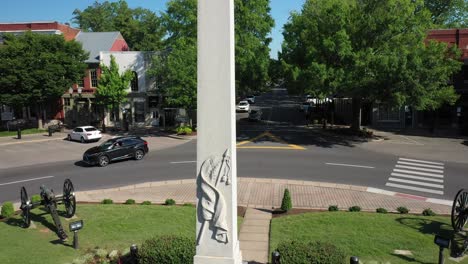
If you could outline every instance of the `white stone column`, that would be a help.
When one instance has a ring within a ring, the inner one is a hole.
[[[198,0],[198,65],[197,138],[197,221],[196,236],[197,242],[196,255],[194,259],[194,264],[238,264],[242,262],[237,233],[237,178],[235,104],[234,22],[234,5],[233,0]]]

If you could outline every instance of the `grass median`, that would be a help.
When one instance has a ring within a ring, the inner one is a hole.
[[[39,129],[33,128],[35,129],[27,129],[21,130],[21,133],[22,135],[35,134],[45,133],[47,131],[43,129]],[[6,137],[13,136],[17,136],[17,131],[0,131],[0,137]]]
[[[452,236],[452,229],[449,217],[438,216],[434,217],[427,217],[411,215],[364,213],[338,212],[323,212],[321,213],[308,213],[274,218],[271,225],[270,246],[271,251],[275,250],[279,242],[284,240],[303,241],[324,241],[329,242],[341,248],[350,256],[358,256],[363,263],[437,263],[438,257],[438,248],[433,241],[436,234],[448,237]],[[407,256],[395,254],[395,250],[410,250],[413,255]],[[467,258],[460,263],[468,263]],[[445,263],[457,263],[449,260]],[[448,251],[446,250],[445,255],[448,259]]]

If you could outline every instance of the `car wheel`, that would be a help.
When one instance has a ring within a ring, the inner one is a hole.
[[[85,141],[84,137],[81,137],[80,141],[81,143],[85,143]]]
[[[68,141],[72,141],[71,135],[68,135],[67,137]]]
[[[136,150],[135,155],[136,156],[134,156],[136,160],[140,160],[143,159],[144,155],[144,152],[141,150]]]
[[[100,167],[104,167],[108,165],[109,163],[109,158],[106,156],[101,156],[99,159],[99,165]]]

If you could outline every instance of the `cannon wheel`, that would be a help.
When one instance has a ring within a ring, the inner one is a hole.
[[[468,218],[468,190],[464,189],[461,189],[457,194],[454,200],[451,216],[452,226],[455,231],[455,232],[462,231],[467,222]]]
[[[70,179],[66,179],[64,183],[63,190],[63,199],[66,211],[66,217],[69,218],[73,217],[75,213],[76,209],[76,200],[74,192],[74,188],[72,183]]]
[[[30,214],[30,208],[31,210],[30,201],[27,192],[24,186],[21,189],[21,205],[22,215],[23,225],[26,229],[27,228],[29,227],[31,223]]]

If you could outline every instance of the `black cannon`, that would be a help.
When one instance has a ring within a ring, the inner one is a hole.
[[[451,217],[452,226],[454,230],[454,236],[452,240],[452,255],[456,257],[460,257],[468,252],[468,238],[465,227],[468,221],[468,189],[461,189],[455,197],[452,208]]]
[[[74,216],[76,209],[76,200],[74,192],[74,188],[72,183],[70,179],[66,179],[63,186],[63,195],[55,195],[53,191],[47,188],[43,185],[40,187],[41,191],[40,195],[42,200],[37,202],[32,203],[29,198],[27,193],[25,187],[21,187],[21,205],[23,225],[27,229],[31,223],[30,212],[33,208],[42,205],[44,205],[49,213],[50,213],[57,229],[57,234],[59,238],[63,241],[67,239],[67,235],[64,230],[59,217],[57,210],[57,204],[64,204],[65,208],[65,215],[68,219]]]

